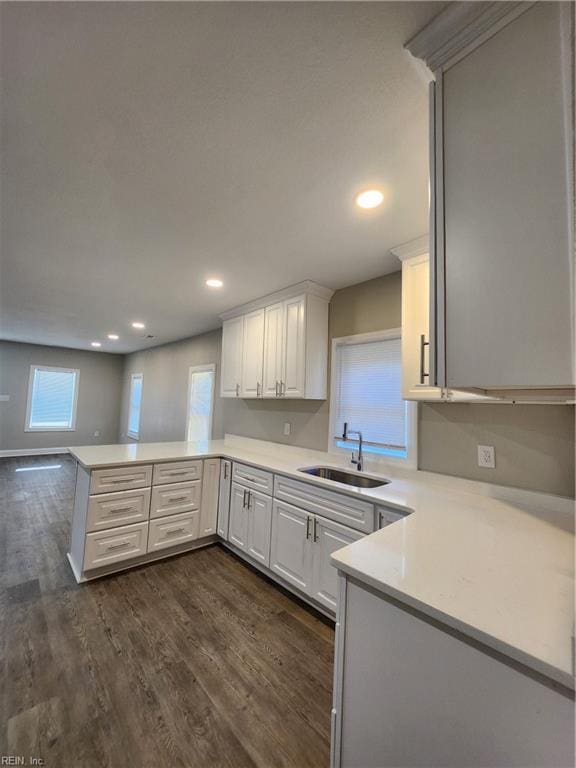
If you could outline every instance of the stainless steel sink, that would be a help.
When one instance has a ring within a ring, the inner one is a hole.
[[[332,481],[360,488],[375,488],[389,483],[389,481],[352,473],[341,470],[331,467],[316,466],[298,470],[304,473]]]

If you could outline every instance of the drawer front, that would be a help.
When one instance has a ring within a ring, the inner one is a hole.
[[[377,506],[376,509],[378,528],[382,528],[393,523],[403,519],[410,513],[385,507]]]
[[[86,531],[91,532],[98,531],[120,526],[146,521],[148,518],[150,506],[150,488],[127,491],[91,496],[89,500]]]
[[[313,485],[276,475],[274,481],[274,497],[285,501],[293,505],[356,529],[366,533],[373,532],[375,525],[374,504],[357,499]]]
[[[241,484],[246,487],[266,494],[272,496],[273,492],[273,477],[272,473],[238,463],[233,463],[233,481]]]
[[[121,491],[147,487],[151,485],[152,475],[152,465],[127,466],[96,470],[92,471],[90,481],[90,494],[97,494]]]
[[[148,522],[119,527],[110,530],[88,533],[86,536],[83,571],[102,567],[122,561],[137,557],[146,554],[148,534]]]
[[[184,461],[156,464],[154,465],[153,484],[158,485],[188,481],[201,480],[202,476],[202,460],[197,460],[193,461]]]
[[[185,543],[197,539],[199,535],[199,518],[200,512],[197,510],[190,512],[173,516],[155,519],[150,522],[150,527],[148,541],[148,552],[153,552]]]
[[[152,497],[150,511],[150,518],[156,518],[191,511],[199,508],[200,504],[202,482],[198,480],[180,483],[176,483],[160,486],[154,486],[152,490]]]

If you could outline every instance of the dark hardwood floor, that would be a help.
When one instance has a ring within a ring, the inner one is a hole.
[[[42,758],[48,768],[107,766],[133,768],[247,766],[312,768],[328,766],[333,644],[333,629],[218,545],[80,586],[75,583],[66,559],[76,466],[67,455],[0,460],[0,754]],[[61,469],[15,470],[61,464]]]

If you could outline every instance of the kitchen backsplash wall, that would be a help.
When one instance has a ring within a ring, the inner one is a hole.
[[[419,404],[419,468],[494,483],[570,496],[574,496],[574,406],[560,406],[465,404]],[[188,370],[189,365],[217,362],[217,393],[219,389],[221,334],[219,330],[198,337],[129,355],[125,361],[123,402],[121,421],[121,440],[126,441],[127,400],[130,373],[144,372],[141,436],[142,441],[181,440],[185,438]],[[220,437],[229,433],[325,451],[328,443],[329,401],[224,400],[216,396],[212,436]],[[401,326],[401,273],[397,272],[337,291],[332,298],[330,309],[330,339]],[[496,451],[496,470],[482,469],[477,466],[477,447],[479,443],[494,446]],[[290,422],[291,434],[284,436],[284,425]]]

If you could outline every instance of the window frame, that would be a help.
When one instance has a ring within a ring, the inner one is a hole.
[[[212,378],[211,399],[211,404],[208,429],[208,440],[212,440],[212,432],[215,401],[216,383],[216,363],[205,363],[207,364],[194,365],[189,367],[187,392],[186,409],[185,438],[186,442],[197,442],[189,440],[190,412],[190,404],[192,384],[193,374],[209,372],[213,374]]]
[[[338,348],[344,346],[402,338],[402,328],[397,328],[333,338],[331,346],[330,373],[330,392],[329,415],[328,453],[341,458],[349,456],[353,447],[342,448],[337,445],[336,425],[338,408],[337,403],[338,378],[336,369],[338,357]],[[417,402],[405,400],[406,404],[406,456],[402,457],[372,452],[366,445],[364,457],[365,469],[373,468],[376,472],[381,465],[396,465],[410,469],[417,469]],[[349,441],[354,444],[358,441]]]
[[[80,373],[80,369],[76,369],[54,366],[50,366],[31,364],[30,367],[27,398],[26,416],[24,430],[26,432],[71,432],[76,431],[77,411]],[[31,426],[32,405],[35,375],[36,371],[42,371],[74,374],[74,396],[72,406],[72,414],[70,426],[66,427],[58,426]]]
[[[138,373],[132,373],[130,376],[130,381],[128,397],[128,407],[127,430],[126,434],[128,438],[139,441],[140,437],[140,432],[141,416],[143,396],[143,383],[144,377],[142,372]],[[138,431],[134,432],[130,430],[130,420],[132,400],[132,390],[134,379],[141,379],[141,393],[138,417]]]

